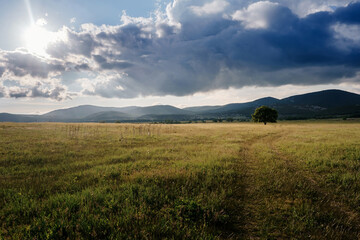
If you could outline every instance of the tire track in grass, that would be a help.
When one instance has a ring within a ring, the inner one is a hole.
[[[314,191],[318,194],[320,199],[323,199],[320,203],[324,209],[332,212],[336,215],[344,217],[345,223],[348,227],[349,231],[353,232],[355,238],[360,240],[360,218],[359,214],[355,211],[351,209],[351,207],[342,201],[341,201],[331,192],[327,189],[321,187],[318,180],[314,180],[317,178],[312,172],[307,169],[303,168],[293,160],[294,161],[290,160],[290,156],[287,155],[281,152],[275,144],[275,141],[270,142],[270,146],[274,153],[276,154],[277,158],[284,162],[289,168],[296,169],[296,174],[302,177],[311,188]]]
[[[340,201],[336,201],[335,197],[327,190],[320,187],[318,183],[307,170],[302,167],[301,164],[291,159],[291,156],[287,156],[280,152],[275,143],[284,135],[280,132],[273,132],[249,140],[240,153],[244,170],[245,176],[244,182],[246,183],[242,194],[243,208],[243,221],[239,222],[239,226],[243,231],[242,239],[286,239],[290,238],[323,239],[360,239],[360,220],[358,214],[349,207]]]
[[[259,166],[251,152],[252,145],[259,141],[261,137],[257,136],[249,139],[246,143],[246,145],[242,145],[241,149],[239,151],[239,155],[240,159],[239,166],[244,175],[242,183],[241,194],[238,195],[241,199],[241,206],[242,210],[241,221],[238,222],[238,226],[241,230],[242,234],[239,239],[260,239],[257,233],[259,230],[258,222],[260,217],[257,214],[257,206],[260,205],[260,199],[256,198],[256,187],[257,171]]]

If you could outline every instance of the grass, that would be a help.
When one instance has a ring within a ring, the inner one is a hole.
[[[319,122],[304,121],[300,122],[286,122],[267,125],[247,123],[216,123],[173,125],[151,124],[80,124],[36,123],[26,124],[0,123],[0,239],[220,239],[360,239],[360,173],[360,126],[358,122],[323,121]]]

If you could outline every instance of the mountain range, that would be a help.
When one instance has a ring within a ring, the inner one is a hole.
[[[213,106],[190,107],[181,109],[168,105],[161,105],[145,107],[138,107],[134,106],[126,107],[102,107],[89,105],[85,105],[64,109],[60,109],[41,115],[30,115],[18,114],[0,113],[0,121],[5,122],[97,122],[101,121],[110,122],[131,122],[164,121],[169,120],[176,121],[180,121],[233,118],[241,120],[249,120],[252,114],[257,107],[264,105],[274,108],[279,112],[279,119],[299,119],[322,118],[347,117],[360,117],[360,95],[353,93],[340,90],[325,90],[316,92],[293,96],[282,99],[278,99],[270,97],[262,98],[251,102],[241,103],[234,103],[225,105]]]

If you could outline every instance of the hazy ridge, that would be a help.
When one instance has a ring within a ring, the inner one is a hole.
[[[126,107],[103,107],[88,105],[83,105],[66,109],[58,109],[42,115],[24,115],[18,114],[0,113],[0,121],[5,122],[94,122],[103,121],[110,122],[121,121],[130,122],[177,120],[177,121],[226,118],[234,118],[244,120],[249,119],[256,108],[265,104],[278,110],[280,119],[297,119],[320,118],[345,117],[360,117],[360,95],[353,93],[340,90],[326,90],[322,91],[293,96],[282,99],[278,99],[270,97],[262,98],[251,102],[241,103],[234,103],[216,106],[208,106],[190,107],[181,109],[168,105],[162,105],[143,107],[132,106]]]

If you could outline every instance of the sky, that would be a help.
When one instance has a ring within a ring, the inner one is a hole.
[[[360,1],[342,0],[273,0],[269,1],[247,0],[134,0],[0,0],[0,112],[35,114],[43,113],[56,109],[86,104],[117,107],[134,105],[143,106],[166,104],[181,107],[208,105],[220,105],[237,102],[244,102],[270,96],[278,98],[328,89],[340,89],[360,94]]]

